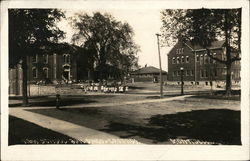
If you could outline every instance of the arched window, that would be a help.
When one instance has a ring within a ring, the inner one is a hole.
[[[47,68],[43,68],[44,76],[46,78],[48,78],[48,68],[46,67]]]

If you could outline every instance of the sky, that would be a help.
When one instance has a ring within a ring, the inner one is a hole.
[[[91,14],[96,11],[100,11],[102,13],[108,13],[112,15],[115,19],[123,22],[127,22],[133,28],[134,32],[134,39],[135,43],[139,45],[141,50],[138,54],[139,60],[138,64],[142,67],[146,66],[153,66],[159,68],[159,59],[157,41],[156,33],[160,33],[161,22],[160,15],[160,10],[156,9],[146,9],[148,10],[142,9],[118,9],[100,10],[102,9],[96,10],[85,10],[83,11],[89,14]],[[68,20],[64,20],[58,23],[59,28],[66,32],[66,37],[65,41],[70,42],[72,34],[74,33],[74,31],[68,22]],[[167,71],[167,54],[170,48],[164,47],[160,47],[162,69]],[[66,10],[65,17],[71,17],[76,13],[83,12],[82,10]]]

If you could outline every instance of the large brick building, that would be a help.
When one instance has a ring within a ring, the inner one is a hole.
[[[175,84],[175,83],[179,84],[181,80],[181,68],[183,68],[183,80],[185,84],[203,84],[208,85],[211,80],[217,84],[225,83],[226,73],[226,67],[225,65],[214,60],[210,58],[207,54],[205,49],[198,45],[193,45],[189,42],[178,41],[178,43],[172,48],[168,54],[168,81]],[[226,60],[226,53],[224,45],[224,41],[214,41],[209,48],[214,57],[216,57],[222,60]],[[235,61],[232,65],[231,72],[232,70],[232,84],[237,83],[236,84],[240,82],[240,61]]]
[[[28,80],[31,82],[37,82],[42,80],[47,81],[48,81],[48,83],[54,82],[53,83],[64,81],[75,81],[77,80],[77,76],[76,55],[67,53],[63,54],[54,53],[52,54],[47,54],[39,55],[37,54],[33,56],[28,57]]]
[[[77,52],[75,52],[77,47],[72,45],[64,44],[54,44],[53,49],[54,53],[40,54],[35,54],[31,56],[27,56],[27,63],[28,83],[32,84],[41,83],[60,83],[64,82],[64,83],[77,81]],[[22,84],[23,72],[21,62],[13,68],[9,68],[9,94],[20,95],[22,94]]]

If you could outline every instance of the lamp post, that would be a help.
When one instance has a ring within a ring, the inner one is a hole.
[[[183,86],[184,82],[183,81],[183,72],[184,68],[182,67],[180,68],[181,74],[181,95],[184,95]]]
[[[158,49],[159,59],[160,73],[160,96],[162,99],[163,95],[163,84],[162,75],[161,60],[160,49],[159,40],[159,36],[162,36],[160,34],[156,33],[157,39]]]

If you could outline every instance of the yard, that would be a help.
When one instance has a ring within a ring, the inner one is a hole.
[[[122,138],[128,138],[135,139],[143,143],[150,144],[173,144],[173,139],[192,140],[195,142],[207,142],[210,144],[234,144],[238,145],[241,144],[240,137],[240,101],[215,100],[211,101],[212,100],[201,98],[188,98],[184,100],[139,104],[102,107],[102,104],[98,107],[91,107],[91,103],[88,107],[69,107],[62,110],[52,109],[31,109],[30,111],[62,120],[101,131],[102,131],[116,135]]]

